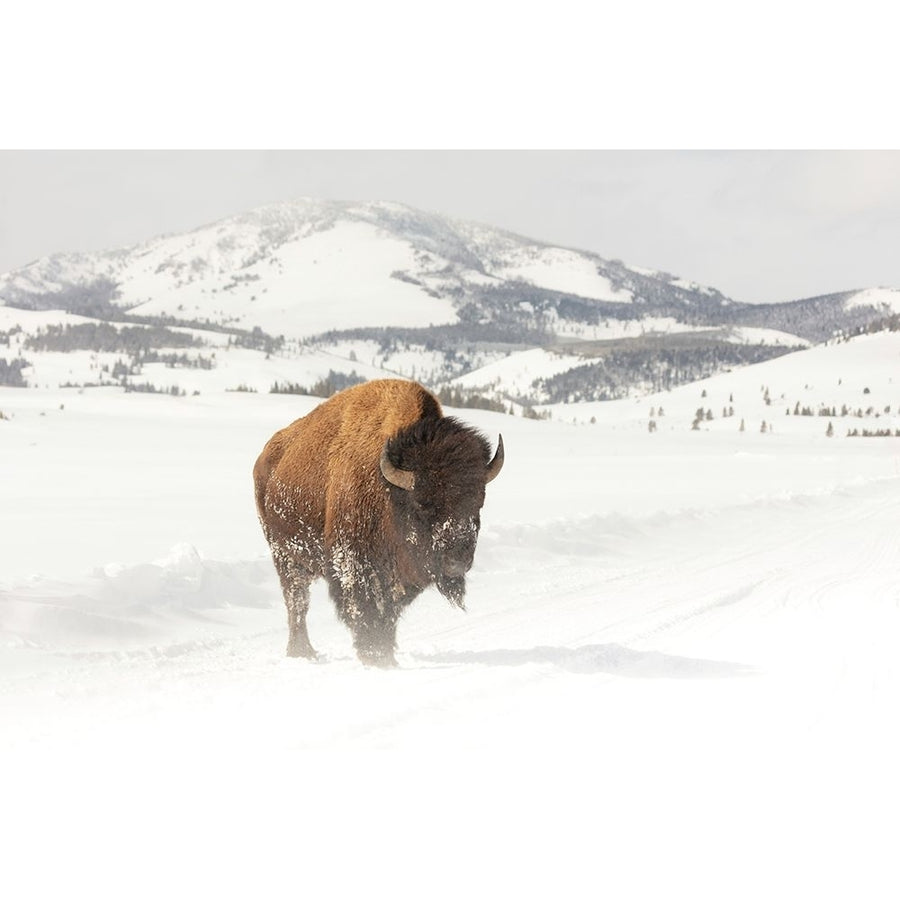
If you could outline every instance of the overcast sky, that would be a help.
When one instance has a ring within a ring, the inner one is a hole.
[[[733,299],[752,302],[781,301],[861,287],[900,285],[900,151],[559,151],[364,151],[174,151],[0,150],[0,273],[50,253],[123,247],[161,234],[187,230],[266,203],[304,196],[345,200],[394,200],[430,211],[498,226],[541,240],[593,251],[604,257],[670,272],[717,288]]]

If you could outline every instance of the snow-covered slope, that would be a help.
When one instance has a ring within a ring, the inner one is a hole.
[[[840,435],[850,431],[900,429],[900,332],[882,332],[814,347],[649,396],[601,403],[561,404],[543,408],[556,418],[583,423],[592,421],[613,427],[646,430],[652,418],[660,429],[679,430],[692,421],[700,408],[712,414],[700,426],[702,430],[727,433],[738,429],[742,420],[747,430],[760,431],[765,421],[768,430],[793,434],[823,434],[830,422]]]
[[[116,284],[114,302],[135,315],[162,316],[225,323],[299,338],[331,329],[391,324],[421,326],[456,320],[452,303],[426,295],[420,287],[391,277],[391,273],[415,267],[414,247],[372,224],[350,218],[335,220],[324,206],[271,207],[183,235],[160,238],[129,250],[42,260],[22,271],[6,276],[0,287],[0,296],[21,302],[23,297],[43,297],[42,306],[53,302],[53,293],[64,294],[66,285]]]
[[[872,307],[881,308],[885,313],[900,314],[900,290],[885,288],[877,288],[854,292],[846,302],[847,309],[855,309],[863,307]]]
[[[421,379],[433,387],[484,393],[484,401],[509,408],[640,395],[795,350],[876,323],[900,309],[898,290],[863,290],[763,308],[733,302],[714,289],[669,274],[629,266],[591,252],[556,247],[483,225],[457,221],[397,204],[300,200],[266,206],[183,234],[164,236],[135,247],[96,253],[52,256],[0,277],[0,383],[48,387],[120,384],[123,388],[180,392],[311,386],[334,371],[344,379],[396,374]],[[92,322],[122,331],[137,326],[148,330],[140,340],[102,341],[87,329],[76,335],[70,327]],[[170,340],[173,326],[190,329],[191,341]],[[528,378],[540,357],[544,373]]]
[[[425,326],[456,321],[458,309],[483,290],[519,284],[584,298],[630,304],[634,291],[616,287],[603,272],[604,262],[594,254],[552,247],[485,227],[459,223],[393,203],[356,204],[305,200],[269,206],[180,235],[163,237],[139,246],[110,252],[50,257],[0,278],[0,302],[36,307],[85,305],[86,300],[109,301],[135,315],[170,316],[261,329],[290,337],[306,337],[330,330],[376,326]]]
[[[227,392],[182,398],[0,387],[0,470],[7,474],[0,509],[0,760],[4,773],[0,884],[11,897],[47,897],[84,887],[93,897],[250,896],[295,885],[315,895],[548,897],[603,893],[619,897],[895,897],[899,888],[893,811],[900,800],[898,702],[900,438],[825,437],[826,418],[785,415],[795,398],[811,405],[869,402],[899,429],[898,334],[879,334],[816,348],[653,397],[598,405],[584,425],[458,410],[492,437],[503,431],[508,462],[489,490],[465,615],[427,591],[401,621],[399,671],[371,671],[359,665],[321,583],[314,590],[310,627],[323,663],[286,660],[284,608],[253,508],[249,469],[269,434],[316,404],[312,398]],[[698,405],[724,406],[732,395],[737,414],[692,432],[688,421]],[[762,433],[756,415],[765,409],[777,426]],[[649,404],[660,427],[648,432]]]

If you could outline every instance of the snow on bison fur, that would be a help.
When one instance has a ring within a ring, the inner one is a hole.
[[[397,621],[405,607],[431,583],[454,604],[464,609],[465,576],[473,561],[486,485],[500,472],[504,459],[502,436],[492,458],[489,443],[481,434],[454,418],[444,416],[439,401],[421,385],[404,380],[380,380],[352,387],[337,394],[271,437],[254,465],[257,511],[281,582],[288,613],[288,655],[315,658],[306,625],[310,583],[324,576],[340,617],[351,630],[358,658],[368,665],[394,666]]]

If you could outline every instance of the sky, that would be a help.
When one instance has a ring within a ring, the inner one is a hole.
[[[900,285],[900,122],[894,114],[896,41],[877,0],[857,0],[851,16],[840,6],[811,9],[799,0],[757,0],[751,15],[737,14],[713,0],[643,0],[606,6],[589,21],[579,0],[557,0],[552,7],[517,7],[490,0],[458,0],[451,13],[407,0],[387,0],[375,5],[339,0],[294,13],[276,0],[257,0],[250,15],[243,5],[217,4],[215,16],[194,0],[159,0],[151,15],[125,15],[109,0],[56,7],[50,20],[43,4],[17,4],[4,14],[8,40],[0,57],[0,83],[8,84],[0,117],[0,273],[53,253],[114,248],[193,228],[260,205],[303,196],[344,200],[391,200],[667,272],[717,288],[737,301],[775,302],[863,287]]]
[[[343,200],[393,200],[433,212],[501,227],[542,241],[593,251],[605,258],[665,271],[717,288],[733,299],[748,302],[777,302],[856,288],[900,285],[900,151],[697,150],[56,150],[0,150],[0,272],[10,271],[39,257],[60,252],[103,250],[140,243],[158,235],[189,230],[263,204],[305,196]]]

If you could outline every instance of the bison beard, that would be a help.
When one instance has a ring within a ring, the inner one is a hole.
[[[458,576],[438,575],[435,583],[440,593],[460,609],[465,610],[465,598],[466,584],[464,576]]]
[[[370,665],[395,666],[396,625],[404,608],[431,583],[452,603],[464,609],[465,576],[473,561],[486,485],[499,473],[504,457],[502,437],[492,458],[487,440],[477,431],[442,413],[438,400],[416,383],[390,380],[361,385],[339,393],[271,438],[254,468],[258,512],[283,588],[289,623],[288,655],[315,658],[306,625],[310,583],[324,576],[340,617],[351,630],[359,659]]]

